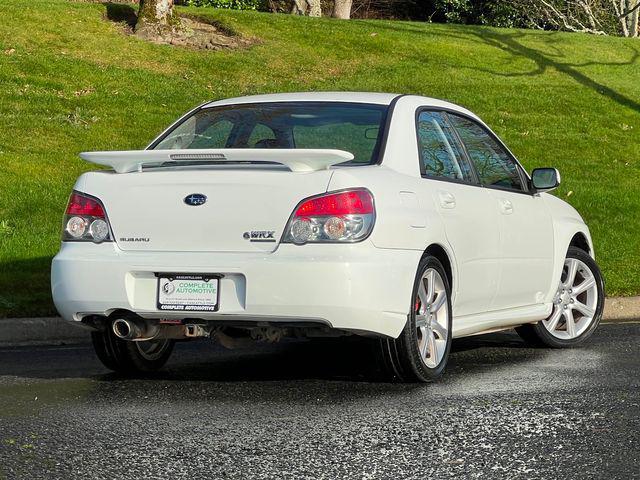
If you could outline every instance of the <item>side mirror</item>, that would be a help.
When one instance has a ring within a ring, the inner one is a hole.
[[[559,187],[561,179],[559,171],[554,168],[537,168],[532,171],[531,179],[533,187],[539,192],[549,191]]]

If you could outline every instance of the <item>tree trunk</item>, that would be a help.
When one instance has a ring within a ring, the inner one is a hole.
[[[307,15],[313,17],[319,17],[322,15],[321,8],[321,0],[294,0],[292,14],[301,15]]]
[[[639,11],[637,7],[630,15],[629,22],[629,37],[637,37],[638,35],[639,15]],[[635,8],[640,0],[632,0],[630,3],[630,8]]]
[[[321,6],[321,0],[306,0],[309,5],[309,16],[314,17],[319,17],[322,15]]]
[[[306,0],[294,0],[292,9],[291,13],[297,15],[305,15],[306,13],[307,3],[306,5]]]
[[[629,33],[627,23],[627,18],[620,15],[626,10],[626,6],[627,2],[626,0],[620,0],[619,7],[616,5],[615,0],[613,0],[614,9],[616,13],[616,15],[619,19],[622,27],[623,36],[628,37]]]
[[[174,0],[140,0],[140,5],[138,13],[138,19],[135,28],[135,32],[140,35],[147,36],[161,36],[173,32],[175,28],[179,25],[179,21],[178,17],[174,15],[173,8]]]
[[[351,10],[352,6],[352,0],[335,0],[332,15],[332,17],[342,19],[350,19]]]

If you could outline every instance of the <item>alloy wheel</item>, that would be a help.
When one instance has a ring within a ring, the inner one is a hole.
[[[579,259],[568,257],[565,262],[560,283],[553,302],[553,310],[551,316],[542,322],[543,325],[550,334],[559,339],[566,340],[577,338],[589,328],[596,315],[598,298],[598,285],[595,277],[588,265]]]
[[[449,333],[448,329],[449,309],[445,284],[440,274],[434,268],[427,268],[424,273],[419,283],[415,303],[415,315],[417,334],[417,344],[420,358],[428,368],[436,368],[441,362],[446,352]]]

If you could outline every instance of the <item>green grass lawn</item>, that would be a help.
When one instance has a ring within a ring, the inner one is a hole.
[[[355,90],[425,94],[459,103],[478,113],[503,138],[528,169],[540,166],[558,166],[564,181],[557,194],[575,206],[589,223],[610,295],[640,294],[640,144],[637,137],[640,132],[640,40],[533,31],[384,21],[342,21],[245,12],[199,9],[181,10],[209,17],[239,34],[259,39],[252,47],[236,51],[200,52],[151,44],[123,34],[123,27],[107,19],[106,5],[58,0],[2,0],[0,30],[0,317],[54,314],[49,291],[49,264],[58,247],[61,216],[74,180],[81,172],[95,168],[76,157],[81,150],[140,149],[177,116],[205,100],[245,94],[286,91]]]

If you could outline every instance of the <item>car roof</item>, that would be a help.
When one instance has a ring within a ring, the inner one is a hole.
[[[203,108],[238,104],[259,103],[304,101],[365,103],[374,104],[387,105],[391,104],[393,100],[401,96],[410,100],[418,106],[444,108],[469,114],[472,113],[462,107],[449,102],[433,98],[413,95],[402,95],[391,93],[365,92],[297,92],[295,93],[283,93],[245,96],[225,99],[206,103]]]
[[[203,107],[250,103],[288,102],[299,101],[338,102],[367,103],[389,105],[399,94],[383,93],[353,92],[296,92],[294,93],[282,93],[259,95],[255,95],[232,98],[225,99],[208,103]]]

